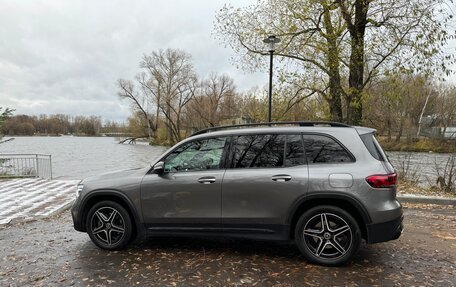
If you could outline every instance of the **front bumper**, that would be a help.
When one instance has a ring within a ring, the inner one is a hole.
[[[80,205],[79,198],[77,198],[72,207],[71,210],[72,217],[73,221],[74,229],[78,231],[85,232],[85,227],[82,221],[82,214],[80,211]]]
[[[401,215],[397,218],[393,220],[387,222],[372,224],[367,224],[367,243],[378,243],[398,239],[402,233],[403,229],[403,219],[404,217],[401,211]]]

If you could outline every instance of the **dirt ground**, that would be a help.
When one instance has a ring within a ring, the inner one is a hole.
[[[399,240],[373,245],[363,245],[349,266],[334,268],[318,266],[307,263],[293,244],[234,240],[175,238],[148,239],[133,245],[124,251],[108,252],[96,248],[91,242],[87,234],[74,231],[69,211],[54,218],[25,223],[16,223],[0,229],[0,286],[187,286],[191,285],[202,286],[456,286],[456,210],[454,206],[441,207],[435,206],[409,205],[405,210],[405,231]]]

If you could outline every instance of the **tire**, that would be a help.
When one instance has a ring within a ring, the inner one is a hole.
[[[103,249],[110,250],[118,250],[124,248],[129,243],[132,238],[132,221],[130,216],[124,207],[117,203],[112,201],[102,201],[93,205],[89,211],[86,222],[86,230],[94,244]]]
[[[340,266],[346,264],[358,250],[361,242],[361,233],[357,222],[349,213],[339,207],[331,206],[317,206],[303,213],[297,223],[295,231],[295,239],[298,247],[305,258],[312,263],[329,266]]]

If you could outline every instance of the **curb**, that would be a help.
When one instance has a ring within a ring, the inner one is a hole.
[[[402,203],[421,203],[428,204],[447,205],[456,205],[456,198],[437,197],[435,196],[425,196],[409,194],[404,194],[402,195],[397,195],[397,199]]]
[[[31,222],[44,219],[50,218],[66,211],[71,208],[75,200],[75,198],[51,213],[47,215],[44,215],[36,216],[32,218],[16,218],[5,221],[0,223],[0,229],[4,228],[12,224],[19,223],[24,223]]]
[[[61,213],[69,209],[70,209],[73,204],[75,200],[76,199],[73,199],[67,203],[56,210],[49,214],[44,216],[39,216],[35,218],[39,219],[43,219],[52,217]]]

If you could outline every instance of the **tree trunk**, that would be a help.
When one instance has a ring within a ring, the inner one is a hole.
[[[168,116],[166,117],[167,123],[167,141],[169,142],[173,142],[173,136],[171,124],[171,118],[170,120],[171,114],[170,116],[171,110],[169,106],[167,106],[167,114]]]
[[[341,99],[344,92],[341,85],[340,69],[339,64],[340,59],[337,41],[337,35],[336,35],[332,25],[330,11],[329,7],[324,5],[323,7],[328,10],[323,14],[323,18],[326,32],[326,38],[328,49],[326,56],[326,60],[328,68],[329,84],[329,95],[326,99],[328,102],[332,121],[343,122],[343,117]]]
[[[155,125],[155,129],[157,132],[158,128],[158,124],[160,112],[160,98],[157,98],[157,106],[156,110]]]
[[[391,141],[392,137],[391,128],[392,124],[391,126],[391,120],[389,116],[388,119],[386,121],[387,131],[387,135],[388,141]]]
[[[401,116],[399,129],[395,139],[396,142],[399,142],[401,137],[402,137],[403,130],[404,124],[404,118],[405,117]]]
[[[340,96],[332,94],[330,90],[330,98],[327,99],[327,101],[329,105],[331,120],[332,121],[339,122],[343,122],[342,107],[341,100]]]
[[[354,23],[349,26],[349,30],[351,38],[351,50],[349,68],[349,103],[347,106],[347,121],[351,124],[360,125],[362,121],[362,95],[364,83],[364,40],[367,21],[368,0],[357,0],[355,4],[355,18]]]

